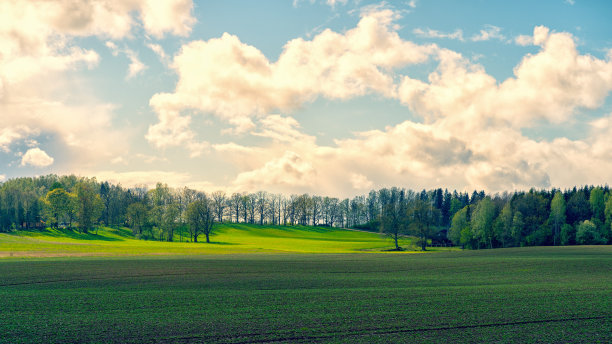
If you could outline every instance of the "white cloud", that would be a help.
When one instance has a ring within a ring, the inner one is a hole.
[[[137,53],[130,49],[126,47],[120,49],[115,43],[111,41],[107,41],[105,44],[111,52],[113,56],[117,56],[121,53],[124,54],[129,59],[130,63],[128,67],[128,72],[126,76],[126,81],[134,77],[148,68],[147,66],[138,59]]]
[[[270,138],[281,143],[294,142],[300,142],[304,144],[314,143],[315,137],[303,134],[299,131],[300,125],[293,117],[284,117],[280,115],[269,115],[259,121],[261,130],[252,132],[252,135]]]
[[[163,48],[161,45],[152,43],[148,43],[147,46],[148,47],[155,53],[164,64],[167,64],[168,62],[168,58]]]
[[[430,120],[446,116],[448,122],[470,130],[472,126],[491,126],[507,123],[515,127],[523,127],[532,125],[543,119],[556,124],[568,119],[578,108],[594,109],[600,106],[608,93],[612,88],[612,62],[598,59],[588,55],[579,55],[571,35],[564,33],[556,33],[548,35],[548,31],[538,26],[534,31],[534,41],[543,46],[537,54],[525,56],[514,72],[515,76],[504,81],[500,84],[480,66],[472,64],[457,53],[442,50],[439,55],[440,63],[437,71],[429,75],[429,83],[405,77],[399,90],[400,99],[412,109]]]
[[[0,174],[0,182],[2,182],[6,180],[6,175],[2,174]]]
[[[334,7],[338,4],[346,5],[347,1],[348,0],[326,0],[327,5]]]
[[[251,171],[240,173],[236,178],[233,183],[236,189],[254,191],[268,188],[285,187],[306,187],[314,184],[317,173],[311,164],[296,153],[291,151],[286,151],[282,156],[267,162],[259,168]]]
[[[148,67],[139,60],[136,53],[131,50],[127,50],[126,52],[128,59],[129,57],[130,63],[128,69],[128,73],[126,77],[128,79],[130,79],[147,69]]]
[[[396,92],[391,69],[426,61],[436,46],[421,46],[402,40],[391,26],[398,13],[388,10],[364,12],[358,26],[341,35],[328,29],[308,41],[300,38],[289,41],[285,46],[277,62],[272,63],[257,49],[241,42],[238,37],[225,33],[220,38],[191,42],[183,46],[171,65],[178,75],[179,80],[173,93],[158,93],[151,98],[150,104],[159,117],[159,122],[151,127],[147,139],[155,146],[179,145],[185,142],[181,137],[194,134],[185,126],[180,126],[167,118],[188,118],[186,114],[178,115],[184,110],[192,109],[214,115],[235,126],[235,133],[245,132],[254,128],[253,119],[275,111],[288,112],[319,97],[331,99],[346,99],[370,93],[380,94],[386,97],[394,97]],[[154,133],[167,133],[163,136]],[[175,140],[172,135],[180,137]]]
[[[181,116],[178,112],[171,109],[158,110],[158,117],[160,122],[149,127],[148,131],[145,137],[148,141],[152,143],[158,148],[165,148],[175,146],[182,146],[189,150],[192,157],[200,156],[210,145],[206,142],[196,140],[196,135],[194,131],[190,129],[191,117],[185,116]],[[151,106],[155,109],[156,107],[153,98]]]
[[[501,28],[498,27],[493,25],[485,25],[485,28],[480,30],[479,34],[473,35],[471,38],[472,41],[487,41],[493,39],[501,40],[505,40],[505,36],[501,33]]]
[[[46,167],[54,163],[54,158],[50,157],[47,153],[39,148],[32,148],[27,151],[22,157],[21,166],[25,166],[28,165],[36,167]]]
[[[159,37],[167,33],[186,35],[194,21],[190,13],[192,5],[190,1],[181,0],[171,1],[135,0],[74,1],[50,0],[46,1],[0,1],[0,85],[0,121],[3,125],[1,149],[6,151],[11,143],[20,140],[32,143],[32,135],[50,134],[57,137],[74,158],[73,163],[80,166],[92,164],[114,157],[125,148],[115,143],[127,141],[126,130],[113,129],[114,106],[100,101],[89,92],[91,88],[83,85],[78,78],[65,76],[70,72],[84,68],[96,68],[100,58],[94,50],[77,47],[75,37],[95,36],[102,39],[121,39],[131,37],[133,28],[139,26],[137,18],[141,19],[145,32]],[[131,60],[130,75],[135,75],[145,68],[134,55]],[[107,45],[112,51],[118,47],[110,41]]]
[[[191,31],[191,27],[195,24],[196,20],[191,13],[193,6],[192,0],[146,0],[140,5],[141,15],[145,30],[158,38],[162,38],[167,31],[174,35],[183,36],[187,36]]]
[[[350,181],[352,185],[353,188],[357,190],[368,190],[372,188],[373,184],[366,176],[361,174],[356,173],[352,173],[350,177]]]
[[[455,39],[460,41],[464,41],[463,32],[460,28],[451,33],[446,33],[435,30],[429,28],[425,29],[417,28],[412,31],[418,36],[430,38],[438,38]]]
[[[3,151],[7,153],[10,152],[10,147],[14,142],[24,138],[31,133],[30,127],[22,126],[18,126],[10,127],[11,126],[0,129],[0,151]],[[3,125],[7,125],[6,123]]]
[[[84,175],[90,176],[94,176],[99,180],[104,180],[127,187],[132,187],[145,185],[149,188],[154,188],[157,182],[161,182],[167,184],[171,187],[177,188],[181,188],[186,186],[197,190],[209,192],[218,188],[214,184],[204,181],[198,181],[196,177],[188,173],[168,171],[152,170],[121,172],[109,170],[89,172]]]
[[[569,121],[582,109],[598,109],[612,88],[612,61],[579,54],[572,36],[566,33],[552,33],[544,27],[536,27],[532,39],[541,46],[539,52],[525,56],[514,70],[515,76],[499,83],[480,66],[449,50],[438,50],[438,68],[424,82],[404,76],[397,97],[417,115],[423,117],[423,123],[408,121],[384,129],[356,133],[354,138],[336,140],[333,146],[318,146],[315,139],[302,132],[296,119],[275,115],[268,116],[256,122],[259,129],[251,133],[278,143],[257,147],[257,152],[234,181],[234,185],[251,189],[272,188],[281,192],[316,192],[322,190],[334,195],[353,195],[371,186],[400,185],[419,189],[441,186],[463,190],[484,189],[492,192],[540,187],[569,187],[581,180],[595,185],[609,182],[612,165],[612,154],[609,149],[612,144],[612,115],[592,122],[590,132],[581,140],[558,138],[551,141],[529,139],[521,130],[543,123],[557,124]],[[316,175],[306,178],[295,178],[295,170],[316,171]],[[287,159],[304,168],[282,168]],[[249,154],[244,154],[242,159],[249,160]],[[595,170],[584,166],[598,166]]]
[[[533,45],[534,43],[533,36],[525,35],[520,35],[516,37],[515,38],[515,43],[522,46],[526,46]]]

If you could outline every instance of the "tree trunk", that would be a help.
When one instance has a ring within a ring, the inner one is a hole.
[[[394,238],[396,249],[397,250],[399,251],[398,238],[398,233],[395,233],[394,236]]]
[[[197,243],[197,235],[194,235],[193,238],[193,242],[196,243]]]
[[[209,234],[207,231],[206,236],[206,243],[210,243],[209,238]]]

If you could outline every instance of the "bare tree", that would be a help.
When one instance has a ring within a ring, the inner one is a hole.
[[[267,202],[267,193],[264,191],[260,191],[256,193],[256,205],[259,216],[259,224],[263,226]]]
[[[197,242],[198,234],[205,234],[207,243],[211,243],[209,237],[212,232],[214,220],[214,216],[211,201],[206,197],[195,201],[189,204],[186,212],[189,225],[190,234],[193,242]]]
[[[227,205],[226,199],[227,197],[225,192],[220,190],[212,193],[212,198],[214,203],[214,207],[217,218],[217,222],[223,222],[223,216],[225,208]]]

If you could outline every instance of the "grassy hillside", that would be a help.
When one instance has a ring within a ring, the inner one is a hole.
[[[98,256],[129,255],[158,255],[227,254],[260,252],[267,253],[291,252],[298,253],[339,253],[362,252],[380,252],[393,247],[392,241],[381,234],[322,227],[286,226],[264,226],[240,224],[216,224],[215,233],[211,238],[212,244],[184,242],[188,238],[178,235],[174,236],[177,242],[165,242],[136,240],[128,228],[102,228],[95,234],[81,234],[72,230],[60,229],[48,229],[44,231],[19,231],[8,234],[0,232],[0,257]],[[406,248],[416,250],[411,244],[410,239],[406,237],[401,244]],[[199,240],[204,240],[203,235]]]
[[[406,255],[388,254],[280,254],[212,255],[181,257],[125,257],[19,260],[0,260],[0,343],[269,343],[398,343],[415,342],[438,343],[611,343],[612,336],[612,246],[522,248]]]

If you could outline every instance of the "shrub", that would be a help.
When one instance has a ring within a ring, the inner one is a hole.
[[[592,221],[586,220],[579,224],[576,233],[576,242],[579,244],[606,244],[606,239],[601,237],[596,225]]]

